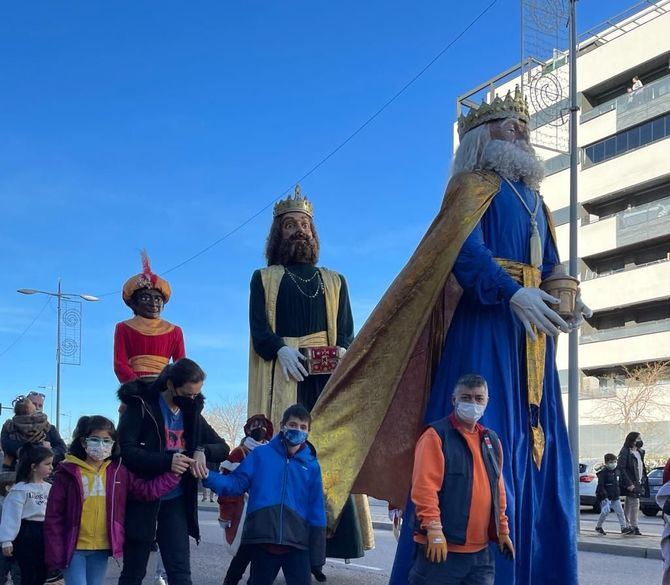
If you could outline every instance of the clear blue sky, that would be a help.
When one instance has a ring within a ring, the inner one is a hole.
[[[0,177],[2,277],[0,291],[0,353],[12,343],[42,308],[43,298],[17,295],[16,288],[54,289],[59,276],[66,291],[100,294],[119,290],[125,279],[140,270],[139,250],[148,249],[157,273],[174,266],[242,222],[280,194],[396,92],[479,13],[490,1],[455,2],[309,1],[184,2],[135,0],[114,2],[34,2],[5,5],[0,22]],[[303,191],[314,201],[322,244],[322,263],[347,276],[358,328],[411,253],[438,208],[448,174],[456,96],[519,61],[519,1],[499,0],[493,9],[394,104],[303,184]],[[247,302],[250,273],[263,264],[263,245],[272,217],[269,209],[234,236],[168,276],[175,293],[163,316],[184,328],[188,353],[209,373],[204,393],[214,402],[245,396],[248,352]],[[84,306],[82,366],[63,366],[62,409],[73,425],[80,414],[116,415],[116,381],[112,368],[113,325],[131,315],[117,294]],[[0,400],[6,404],[19,392],[54,383],[55,305],[50,305],[21,341],[0,358]],[[584,0],[578,3],[580,29],[588,28],[630,6],[632,2]]]

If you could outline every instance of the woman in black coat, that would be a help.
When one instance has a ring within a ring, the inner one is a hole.
[[[630,432],[626,437],[624,444],[619,454],[617,467],[621,473],[621,494],[626,496],[624,508],[624,514],[631,534],[641,535],[638,525],[639,499],[643,492],[643,488],[646,484],[646,471],[644,463],[644,454],[642,438],[640,432]]]
[[[170,585],[192,585],[190,570],[189,536],[200,541],[197,511],[198,480],[207,474],[206,461],[224,461],[228,456],[229,448],[203,417],[204,398],[200,392],[206,375],[195,362],[187,358],[183,358],[166,367],[155,382],[136,380],[122,385],[117,395],[126,406],[119,423],[118,434],[124,465],[131,471],[144,479],[150,479],[170,470],[183,471],[190,468],[190,473],[183,473],[181,482],[174,491],[153,502],[128,501],[126,514],[124,554],[124,564],[118,585],[140,585],[144,577],[152,543],[158,542]]]

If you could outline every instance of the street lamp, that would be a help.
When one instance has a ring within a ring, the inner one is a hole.
[[[42,385],[38,386],[39,389],[48,390],[52,391],[51,392],[50,397],[50,414],[49,416],[52,421],[54,420],[54,385],[52,384],[48,386],[46,385]]]
[[[100,299],[91,295],[75,293],[63,293],[61,287],[61,282],[59,278],[58,283],[58,287],[56,292],[45,291],[33,289],[18,289],[17,292],[21,294],[28,295],[41,294],[57,298],[57,336],[56,359],[56,418],[55,422],[57,430],[60,430],[60,377],[61,355],[61,308],[62,300],[72,300],[77,297],[89,302],[99,301]]]

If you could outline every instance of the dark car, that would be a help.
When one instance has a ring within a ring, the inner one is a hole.
[[[662,484],[663,467],[656,467],[648,473],[647,480],[647,486],[645,490],[646,495],[640,496],[640,508],[643,514],[647,516],[656,516],[660,509],[656,502],[656,496]]]

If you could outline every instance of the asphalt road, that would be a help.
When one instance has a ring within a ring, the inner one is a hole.
[[[661,561],[630,557],[619,557],[615,555],[579,552],[580,570],[580,582],[584,584],[606,582],[610,585],[630,585],[630,583],[651,584],[660,583]],[[330,585],[387,585],[395,551],[395,541],[391,532],[386,530],[377,530],[375,534],[376,540],[376,549],[367,553],[365,557],[346,565],[341,561],[329,559],[324,570]],[[197,585],[221,585],[229,560],[221,544],[222,534],[218,525],[216,511],[212,510],[200,511],[201,529],[204,538],[199,546],[192,545],[192,561],[193,583]],[[105,585],[112,585],[117,582],[119,569],[115,562],[111,562]],[[648,532],[660,526],[660,518],[645,518],[643,522]],[[153,575],[154,559],[152,558],[144,585],[153,585]],[[582,514],[582,523],[592,522],[595,526],[596,514]],[[285,585],[284,579],[281,575],[276,581],[277,585]],[[618,526],[615,518],[612,522],[614,530]]]

